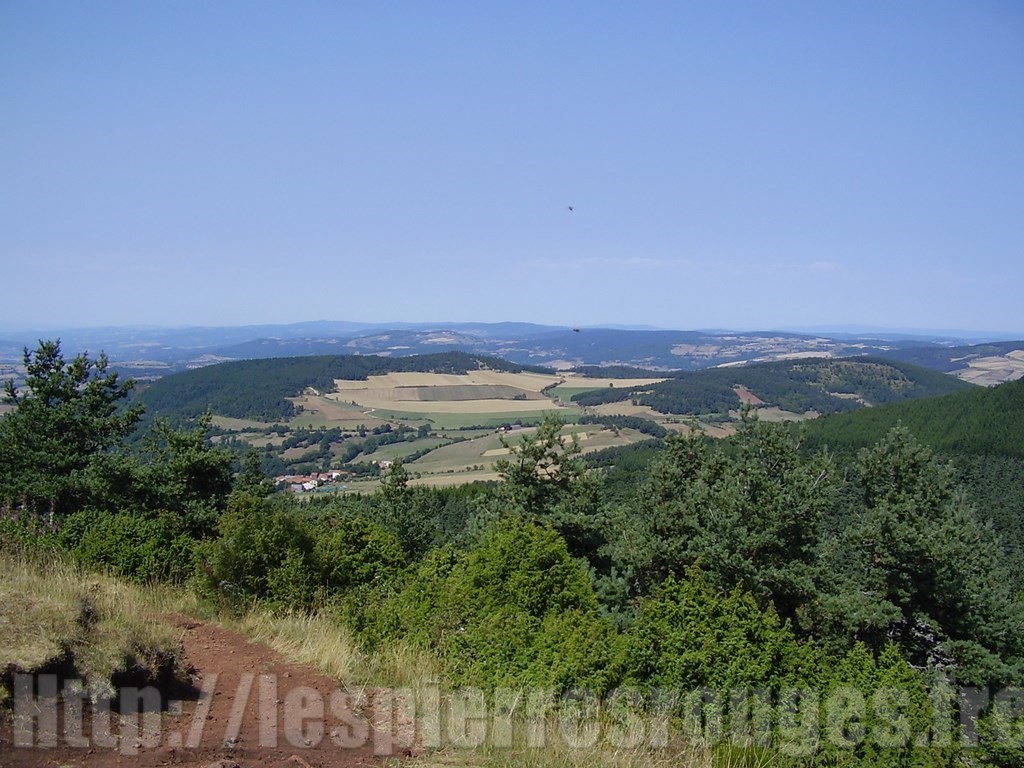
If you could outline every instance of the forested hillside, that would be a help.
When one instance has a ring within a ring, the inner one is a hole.
[[[903,428],[939,455],[949,461],[982,519],[992,524],[999,533],[1015,568],[1024,569],[1024,379],[990,388],[976,387],[948,395],[825,417],[802,424],[797,430],[805,450],[811,452],[827,450],[836,454],[852,456],[874,445],[894,428]]]
[[[609,389],[578,394],[571,399],[583,406],[630,400],[663,413],[698,415],[713,413],[725,414],[740,407],[741,399],[735,387],[743,386],[765,404],[797,413],[812,411],[823,414],[857,410],[865,405],[876,405],[944,394],[965,389],[971,386],[951,377],[913,365],[866,357],[837,359],[807,359],[711,369],[682,374],[658,384],[630,389]]]
[[[393,372],[430,372],[459,374],[482,368],[504,371],[548,370],[523,366],[500,359],[455,352],[394,358],[375,355],[340,355],[260,359],[223,363],[167,376],[155,382],[141,393],[140,400],[148,411],[171,419],[190,418],[210,410],[218,415],[272,422],[285,420],[294,414],[294,406],[287,398],[299,395],[307,388],[331,392],[336,379],[365,380],[369,375]]]
[[[933,449],[947,455],[962,454],[991,455],[1024,458],[1024,379],[990,388],[973,387],[943,396],[887,405],[850,414],[831,415],[803,425],[803,439],[808,446],[847,450],[861,448],[874,444],[896,425],[901,424]]]

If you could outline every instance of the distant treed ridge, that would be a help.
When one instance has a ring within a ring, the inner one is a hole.
[[[973,387],[952,377],[916,366],[877,358],[806,359],[710,369],[684,374],[657,384],[627,389],[612,388],[577,394],[571,399],[583,407],[630,400],[663,413],[690,415],[724,413],[740,408],[742,401],[737,387],[744,387],[762,404],[797,413],[811,411],[826,414],[857,410],[866,405],[875,405],[946,394]]]

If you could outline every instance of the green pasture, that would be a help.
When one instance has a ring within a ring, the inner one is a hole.
[[[443,446],[408,464],[409,470],[428,474],[435,474],[461,470],[474,465],[489,466],[501,456],[484,456],[485,451],[502,448],[500,436],[496,434],[490,434],[485,436]]]
[[[428,422],[437,430],[456,430],[462,427],[479,426],[489,428],[495,428],[504,424],[527,424],[540,423],[549,413],[557,413],[563,420],[570,421],[582,414],[582,410],[576,407],[567,408],[550,408],[534,411],[471,413],[411,413],[379,409],[374,411],[374,416],[391,421],[405,423],[411,426]]]
[[[371,454],[363,454],[358,460],[390,460],[403,459],[412,454],[425,449],[434,449],[449,444],[450,441],[439,437],[432,437],[397,443],[381,446]]]

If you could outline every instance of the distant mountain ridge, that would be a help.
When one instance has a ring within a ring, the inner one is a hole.
[[[844,357],[866,355],[916,363],[933,369],[958,373],[957,360],[963,361],[964,377],[976,376],[979,383],[991,384],[1024,373],[1024,341],[1002,341],[981,345],[965,345],[963,339],[910,338],[896,334],[890,339],[879,333],[862,336],[844,334],[828,335],[779,331],[672,330],[605,328],[573,328],[518,322],[488,323],[366,323],[347,321],[313,321],[300,323],[217,328],[198,327],[177,329],[127,328],[75,329],[40,335],[0,333],[0,365],[18,366],[24,346],[34,348],[40,338],[60,337],[65,354],[106,352],[116,369],[139,380],[155,379],[174,372],[232,360],[319,355],[357,354],[395,357],[451,351],[498,357],[520,364],[565,369],[583,366],[627,366],[660,371],[691,371],[725,365],[738,365],[808,357]],[[990,359],[995,351],[1004,359]]]

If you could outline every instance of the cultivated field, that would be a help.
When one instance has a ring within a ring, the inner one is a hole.
[[[484,370],[462,374],[421,373],[413,372],[396,372],[371,376],[366,381],[342,380],[335,380],[336,391],[343,394],[350,390],[403,388],[408,387],[471,386],[502,385],[524,390],[537,392],[566,380],[564,376],[552,374],[518,373]]]
[[[342,456],[354,466],[402,459],[417,484],[444,485],[497,480],[494,462],[510,454],[496,428],[519,424],[526,425],[505,435],[510,446],[533,433],[533,426],[552,413],[569,425],[562,431],[568,441],[575,432],[584,453],[644,440],[649,436],[632,429],[575,423],[584,414],[642,416],[677,432],[690,429],[681,419],[626,402],[583,409],[564,400],[570,393],[609,388],[647,386],[665,379],[656,377],[629,379],[594,378],[572,375],[475,371],[464,375],[429,373],[389,373],[362,381],[336,380],[334,392],[311,392],[291,399],[299,413],[287,421],[289,429],[339,429],[346,434],[331,443],[329,454],[324,454],[315,437],[285,450],[278,448],[277,456],[289,467],[324,466],[325,458],[338,468]],[[218,418],[215,424],[259,449],[281,445],[287,436],[269,432],[269,425],[247,420]],[[430,436],[411,434],[397,442],[369,442],[387,426],[429,427]],[[322,489],[318,492],[370,492],[378,486],[380,479],[351,477],[341,486]],[[360,447],[365,442],[370,446],[353,457],[352,446]]]
[[[802,414],[784,410],[775,406],[757,408],[756,413],[757,417],[762,421],[769,422],[779,422],[802,421],[810,419],[817,418],[818,414],[812,411],[807,412]],[[730,411],[730,416],[739,422],[742,413],[738,410]]]
[[[428,421],[437,428],[456,428],[464,426],[499,424],[541,420],[546,413],[555,411],[568,421],[580,412],[574,407],[565,408],[551,399],[541,391],[556,386],[566,378],[555,374],[516,373],[482,370],[464,374],[416,373],[392,373],[369,377],[366,381],[335,380],[336,391],[323,397],[344,407],[361,409],[363,414],[392,421]]]
[[[306,395],[289,399],[303,410],[289,422],[294,426],[331,427],[339,427],[343,429],[356,429],[360,424],[369,429],[383,425],[388,420],[376,417],[365,407],[338,400],[330,396],[320,395]]]
[[[535,403],[532,410],[511,411],[499,410],[475,412],[471,410],[442,411],[438,409],[414,411],[379,409],[372,411],[375,417],[393,422],[400,422],[415,425],[419,423],[430,423],[433,428],[444,431],[454,431],[477,426],[491,429],[504,425],[519,423],[538,423],[547,415],[553,413],[559,416],[566,422],[571,422],[581,414],[581,409],[570,407],[561,407],[551,404],[542,410],[536,407],[545,403]],[[500,401],[502,405],[510,401]]]
[[[955,375],[964,380],[981,386],[994,386],[998,384],[1024,378],[1024,351],[1016,350],[1004,355],[972,359],[967,362],[967,367],[954,372]]]
[[[627,388],[647,386],[665,381],[665,377],[659,378],[613,378],[585,377],[568,375],[564,377],[566,387],[581,387],[586,391],[611,387],[618,388]]]

